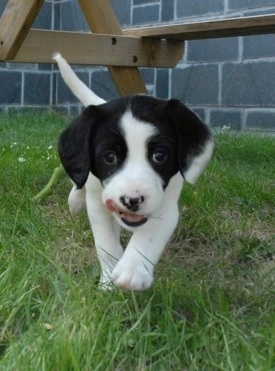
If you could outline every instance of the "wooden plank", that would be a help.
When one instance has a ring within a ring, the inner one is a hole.
[[[94,33],[122,35],[122,31],[120,25],[109,0],[88,0],[78,0],[84,14],[91,30]],[[147,93],[147,90],[138,68],[132,67],[115,67],[109,66],[108,69],[119,92],[122,95],[141,93]]]
[[[106,66],[110,65],[117,66],[128,66],[139,67],[143,66],[150,67],[162,67],[169,68],[174,67],[178,63],[182,56],[184,51],[184,43],[181,41],[177,42],[171,41],[147,39],[143,41],[141,38],[115,35],[107,35],[56,31],[36,30],[30,30],[22,46],[15,57],[14,62],[20,62],[29,63],[33,62],[40,63],[52,63],[52,56],[53,52],[59,52],[72,64],[81,64]]]
[[[13,59],[16,55],[30,29],[38,13],[44,2],[44,0],[9,0],[0,20],[0,60]]]
[[[266,15],[238,18],[234,18],[201,22],[177,24],[140,28],[127,29],[122,33],[125,35],[165,39],[184,40],[207,39],[239,36],[243,36],[275,33],[275,14]]]

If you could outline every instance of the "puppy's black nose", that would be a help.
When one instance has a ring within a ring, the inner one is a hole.
[[[140,204],[144,202],[144,197],[142,196],[131,198],[132,197],[123,196],[119,198],[121,202],[128,210],[134,211],[138,211],[139,207]]]

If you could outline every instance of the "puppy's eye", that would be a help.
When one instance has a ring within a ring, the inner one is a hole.
[[[111,165],[116,164],[117,160],[117,157],[115,152],[110,151],[103,155],[103,158],[106,164]]]
[[[166,161],[167,157],[167,153],[163,150],[158,150],[154,152],[152,156],[152,160],[156,163],[159,163],[160,164]]]

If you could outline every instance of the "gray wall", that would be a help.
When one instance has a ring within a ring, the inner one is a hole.
[[[230,126],[235,129],[245,129],[267,131],[275,131],[275,35],[258,36],[192,41],[186,43],[186,53],[176,69],[142,69],[142,74],[150,93],[162,98],[174,97],[180,99],[197,113],[201,118],[214,127]],[[123,0],[112,0],[114,8],[123,27],[154,24],[199,21],[260,14],[275,13],[275,0]],[[50,107],[65,113],[72,114],[79,113],[82,107],[64,85],[55,66],[46,64],[22,64],[0,63],[0,110],[6,112],[10,110],[34,107]],[[88,27],[79,8],[77,0],[47,1],[44,5],[35,23],[34,28],[81,31],[87,31]],[[118,95],[106,68],[91,68],[75,66],[75,70],[85,83],[92,87],[95,92],[107,100]],[[8,0],[0,0],[0,13],[4,8]]]

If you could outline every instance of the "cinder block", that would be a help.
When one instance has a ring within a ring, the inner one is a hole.
[[[38,65],[37,63],[38,70],[45,71],[52,71],[52,64],[46,63],[39,63]]]
[[[177,16],[178,18],[182,18],[198,16],[204,16],[218,14],[222,14],[224,10],[224,4],[225,4],[224,0],[213,0],[209,1],[201,0],[180,0],[182,1],[177,1]],[[184,20],[188,21],[188,19]]]
[[[50,81],[51,77],[49,73],[25,73],[24,82],[24,104],[37,105],[50,105],[50,92],[51,86]]]
[[[154,84],[155,80],[154,78],[155,74],[155,72],[153,68],[140,68],[140,71],[142,78],[146,85],[147,84]]]
[[[215,109],[210,111],[210,126],[213,128],[219,128],[228,127],[233,130],[240,130],[242,127],[242,112],[241,110]]]
[[[112,0],[112,5],[117,17],[119,21],[121,26],[131,25],[131,1],[127,0]]]
[[[152,4],[154,5],[141,6],[133,8],[133,25],[144,24],[148,24],[152,23],[159,22],[159,18],[160,9],[158,4]]]
[[[159,98],[163,99],[167,99],[169,95],[169,73],[167,69],[157,69],[156,88],[156,96]]]
[[[78,1],[68,1],[70,2],[65,2],[61,3],[60,8],[60,29],[64,31],[85,31],[89,30],[89,27],[86,21],[82,11],[79,5]]]
[[[21,90],[22,78],[22,74],[21,72],[9,71],[0,71],[0,83],[1,87],[0,92],[0,104],[20,104],[21,102]]]
[[[271,57],[275,57],[275,34],[270,34],[272,35],[260,35],[245,37],[243,39],[243,57],[246,58],[250,58]]]
[[[173,0],[162,0],[161,13],[161,21],[164,22],[168,22],[173,20],[174,19],[174,15],[175,1]]]
[[[44,3],[33,24],[32,28],[43,29],[51,30],[52,28],[52,3],[46,2],[44,2]]]
[[[253,130],[262,130],[275,131],[275,109],[271,109],[269,110],[256,110],[248,111],[246,118],[246,123],[245,121],[246,128]]]
[[[214,106],[218,105],[219,99],[219,79],[218,64],[207,64],[205,65],[200,65],[190,66],[186,68],[182,69],[177,69],[173,70],[172,75],[172,96],[181,100],[186,104],[203,106],[206,105]]]
[[[60,30],[61,28],[61,3],[57,2],[54,2],[53,5],[53,29],[56,30]]]
[[[234,60],[238,58],[239,37],[229,38],[202,40],[197,40],[189,41],[188,44],[186,59],[188,62],[193,61],[207,62],[208,61],[223,61]]]
[[[241,63],[224,63],[222,70],[222,106],[254,106],[258,107],[263,106],[275,106],[275,62],[271,62],[253,61],[255,62]]]
[[[253,8],[257,8],[266,6],[270,5],[274,5],[274,0],[228,0],[228,6],[229,10],[246,9]]]

